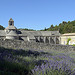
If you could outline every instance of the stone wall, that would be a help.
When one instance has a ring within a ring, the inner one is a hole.
[[[18,40],[6,40],[0,39],[0,46],[2,47],[9,48],[18,49],[22,49],[26,50],[24,49],[35,50],[60,50],[58,51],[62,50],[69,51],[73,51],[74,50],[75,52],[75,47],[74,47],[70,45],[71,46],[65,45],[55,45],[44,43],[39,43],[33,42],[29,42]]]
[[[61,37],[60,35],[61,39],[61,44],[66,45],[67,43],[68,38],[72,39],[69,41],[69,45],[71,45],[75,44],[75,33],[69,33],[65,35],[64,33]],[[69,34],[70,34],[70,35],[69,36]]]

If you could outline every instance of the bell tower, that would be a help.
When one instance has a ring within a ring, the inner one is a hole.
[[[14,22],[12,18],[10,18],[9,22],[9,26],[14,26]]]
[[[8,27],[5,28],[6,35],[7,34],[11,31],[15,31],[16,33],[17,29],[14,25],[14,21],[11,17],[10,20],[8,22]]]

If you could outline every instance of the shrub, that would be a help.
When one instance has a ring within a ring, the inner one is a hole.
[[[72,45],[75,46],[75,44]]]
[[[65,45],[69,45],[69,41],[72,39],[70,38],[67,39],[67,44]]]

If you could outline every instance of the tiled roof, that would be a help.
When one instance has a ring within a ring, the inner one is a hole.
[[[29,35],[38,36],[59,36],[61,34],[57,31],[24,31],[24,30],[20,32],[23,33],[18,35],[21,36],[31,36]]]
[[[0,30],[0,36],[6,36],[6,34],[4,30]]]
[[[18,35],[15,31],[11,31],[5,36],[18,36]]]
[[[66,34],[62,34],[62,36],[75,36],[75,33],[64,33]]]
[[[18,29],[14,26],[7,26],[9,27],[5,28],[6,29]]]

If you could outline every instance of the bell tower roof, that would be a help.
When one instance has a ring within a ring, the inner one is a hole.
[[[9,21],[13,21],[13,19],[11,17]]]
[[[5,30],[17,30],[17,29],[14,25],[14,21],[11,17],[10,20],[7,22],[9,23],[8,27],[5,28]]]
[[[9,21],[9,26],[14,26],[14,21],[11,17]]]

